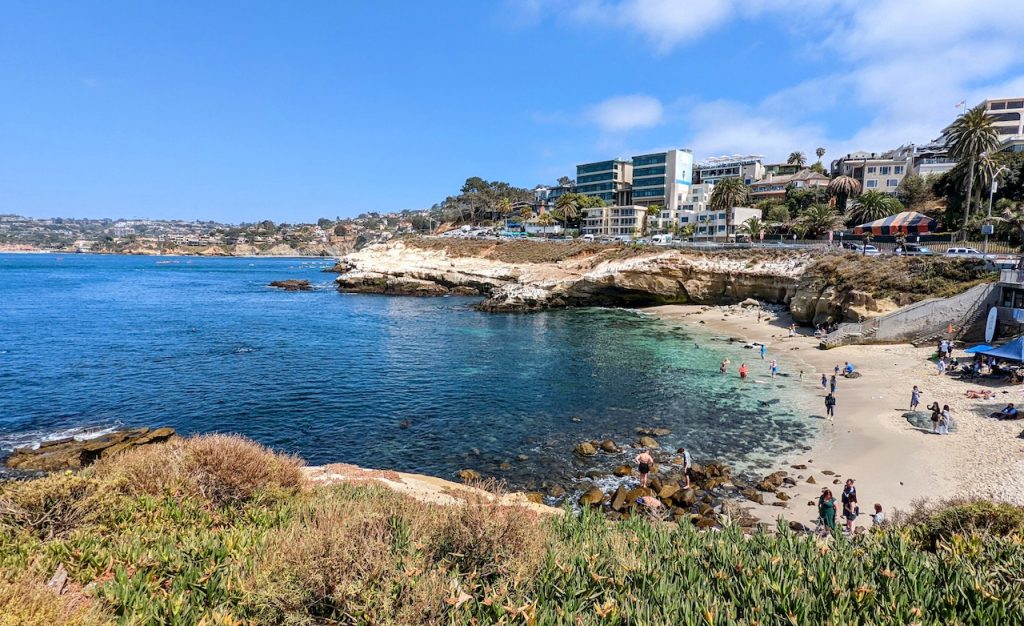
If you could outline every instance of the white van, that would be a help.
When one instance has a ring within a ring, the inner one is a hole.
[[[659,234],[651,237],[651,244],[659,246],[668,246],[672,244],[673,238],[673,234]]]
[[[593,234],[586,234],[579,238],[583,241],[590,242],[594,242],[595,238]]]

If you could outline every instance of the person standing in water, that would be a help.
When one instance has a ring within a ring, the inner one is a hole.
[[[728,372],[728,367],[730,364],[730,360],[727,358],[721,362],[720,369],[720,373],[724,374]]]
[[[770,374],[772,379],[776,378],[777,373],[778,369],[777,361],[773,358],[770,363]]]
[[[765,360],[767,351],[766,345],[765,344],[761,344],[760,349],[760,356],[761,360]]]
[[[748,371],[747,367],[745,363],[742,363],[739,369],[739,375],[741,379],[741,380],[745,380],[747,376]]]
[[[638,465],[638,469],[640,476],[642,487],[647,487],[648,480],[648,476],[654,464],[654,460],[648,450],[644,449],[634,458]]]

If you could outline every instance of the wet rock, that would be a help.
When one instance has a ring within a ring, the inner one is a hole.
[[[713,506],[706,503],[702,503],[698,508],[700,515],[707,517],[715,517],[715,510]]]
[[[565,497],[567,493],[564,487],[558,485],[554,485],[549,487],[547,491],[548,495],[553,498],[560,499]]]
[[[508,471],[512,469],[512,465],[510,461],[506,460],[503,460],[499,465],[499,469],[503,471]]]
[[[674,502],[679,506],[690,508],[695,505],[697,501],[697,493],[692,489],[681,489],[674,493],[673,498]]]
[[[529,460],[528,456],[524,454],[518,454],[516,457],[517,461],[524,462]]]
[[[659,443],[653,438],[649,436],[641,436],[638,442],[639,446],[644,448],[655,449],[661,448],[660,447]]]
[[[807,469],[807,465],[803,464],[797,464],[791,466],[792,469],[801,470],[805,470]]]
[[[631,466],[623,464],[618,466],[614,469],[612,473],[616,476],[620,477],[624,477],[631,476],[633,471]]]
[[[767,476],[757,484],[757,489],[767,492],[775,492],[783,483],[783,479],[787,473],[779,471],[781,472],[775,472]]]
[[[617,446],[613,440],[609,439],[604,439],[606,440],[602,441],[600,446],[601,450],[607,453],[617,453],[622,450]]]
[[[578,501],[580,506],[600,506],[604,499],[604,493],[596,486],[589,489],[581,495]]]
[[[663,485],[661,480],[658,476],[653,476],[650,480],[648,485],[652,492],[655,493],[659,493]],[[652,471],[657,471],[656,469],[652,469]]]
[[[670,435],[672,430],[662,427],[656,428],[637,428],[636,431],[638,435],[654,437],[660,437]]]
[[[462,469],[457,472],[456,475],[459,479],[465,482],[481,480],[481,475],[477,471],[470,469]]]
[[[680,489],[679,485],[673,482],[669,482],[669,483],[661,485],[660,489],[657,490],[658,496],[662,498],[672,498]]]
[[[615,511],[622,511],[626,506],[627,491],[623,485],[619,485],[611,497],[611,508]]]
[[[625,495],[627,506],[632,506],[640,497],[651,496],[655,494],[648,488],[638,486],[627,491]]]
[[[401,422],[400,421],[399,427],[402,429],[406,429],[410,428],[411,424],[410,420],[406,419]]]
[[[129,429],[107,434],[93,439],[81,440],[70,438],[49,442],[45,442],[36,449],[22,448],[15,450],[5,461],[5,465],[10,468],[28,471],[57,471],[81,468],[103,458],[107,458],[125,450],[144,445],[166,441],[175,435],[174,429],[165,427],[154,429],[145,428]]]
[[[281,289],[287,291],[307,291],[312,289],[312,287],[309,280],[289,279],[288,280],[272,281],[269,286]]]
[[[569,419],[573,422],[579,423],[582,422],[582,418],[578,416],[573,416]]]
[[[783,479],[783,484],[787,486],[796,486],[797,484],[797,480],[790,477],[786,477],[784,478]]]
[[[593,444],[589,442],[583,442],[576,445],[574,449],[574,453],[579,456],[589,457],[597,454],[597,450]]]

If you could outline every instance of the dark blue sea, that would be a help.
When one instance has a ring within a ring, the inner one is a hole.
[[[622,463],[627,455],[580,462],[571,453],[580,440],[610,437],[625,444],[635,439],[638,426],[659,426],[673,430],[661,443],[673,449],[684,443],[696,459],[716,458],[758,469],[801,449],[815,433],[814,421],[787,401],[797,387],[796,376],[768,384],[745,384],[717,372],[722,357],[751,360],[751,352],[695,329],[672,326],[634,311],[596,309],[524,314],[493,314],[474,311],[472,298],[451,297],[422,299],[337,293],[325,259],[169,258],[47,254],[0,256],[0,451],[66,435],[88,436],[123,426],[172,426],[181,433],[238,432],[277,449],[299,454],[311,463],[346,462],[449,477],[461,468],[472,468],[521,488],[534,488],[544,479],[569,482],[594,466]],[[267,287],[270,280],[308,278],[317,288],[309,292],[283,292]]]

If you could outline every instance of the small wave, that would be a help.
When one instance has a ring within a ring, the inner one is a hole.
[[[120,423],[101,426],[83,426],[54,431],[31,431],[4,436],[0,436],[0,451],[9,452],[19,448],[29,447],[37,450],[42,443],[70,438],[81,441],[92,439],[114,432],[120,428]]]
[[[231,352],[234,354],[244,354],[258,351],[258,348],[250,347],[238,347]]]

